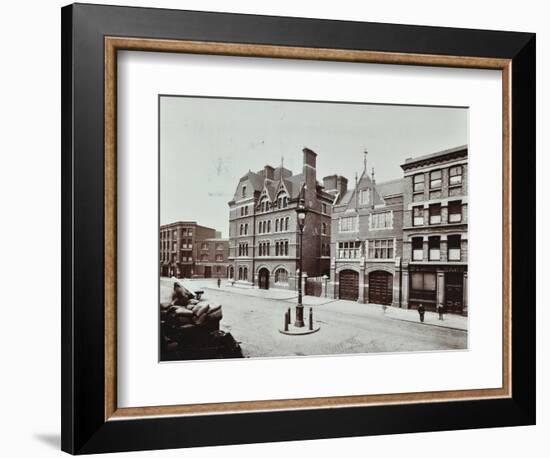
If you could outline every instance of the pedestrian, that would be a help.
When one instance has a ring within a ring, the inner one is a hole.
[[[443,321],[444,319],[444,311],[445,313],[444,305],[442,304],[438,304],[437,309],[437,311],[439,315],[439,320]]]
[[[221,278],[218,277],[217,281],[217,285],[219,289],[221,286]]]
[[[424,304],[419,304],[418,309],[417,309],[419,314],[420,322],[424,323],[425,307],[422,305]]]

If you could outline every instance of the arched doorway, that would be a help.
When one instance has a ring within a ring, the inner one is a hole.
[[[393,275],[385,271],[374,271],[369,274],[369,303],[373,303],[387,305],[391,305],[393,297]]]
[[[262,289],[269,289],[269,270],[266,268],[261,268],[258,273],[259,277],[259,288]]]
[[[359,296],[359,276],[358,272],[351,270],[344,270],[339,273],[339,298],[347,300],[357,301]]]
[[[234,279],[234,267],[232,266],[230,267],[229,268],[229,279]]]

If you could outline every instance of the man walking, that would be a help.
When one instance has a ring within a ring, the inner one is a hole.
[[[418,309],[416,310],[418,310],[420,322],[424,323],[425,310],[425,306],[424,308],[423,304],[419,304]]]
[[[219,289],[221,286],[221,278],[218,277],[217,281],[217,285]]]

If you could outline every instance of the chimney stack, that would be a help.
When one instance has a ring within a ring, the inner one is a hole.
[[[266,178],[272,180],[274,179],[274,169],[273,167],[269,165],[265,165],[264,168],[264,178]]]
[[[323,178],[323,183],[325,191],[326,192],[335,196],[337,194],[341,196],[347,192],[347,188],[348,180],[344,176],[338,175],[331,175]]]
[[[303,178],[307,188],[307,192],[316,192],[316,158],[317,154],[313,151],[306,147],[303,150]]]

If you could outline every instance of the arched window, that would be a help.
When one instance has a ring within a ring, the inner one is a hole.
[[[284,268],[280,268],[275,271],[275,283],[288,283],[288,273]]]
[[[286,217],[285,220],[285,230],[288,230],[289,222],[289,217]]]
[[[246,187],[244,184],[242,187],[242,196],[243,198],[246,197]]]
[[[229,269],[229,278],[232,279],[234,278],[234,268],[231,266]]]
[[[241,280],[243,279],[243,268],[241,267],[239,267],[238,274],[238,279]]]
[[[248,280],[248,268],[246,267],[244,267],[243,272],[243,278],[244,280]]]
[[[278,193],[277,198],[278,208],[286,208],[288,205],[288,197],[285,191],[282,191]]]

